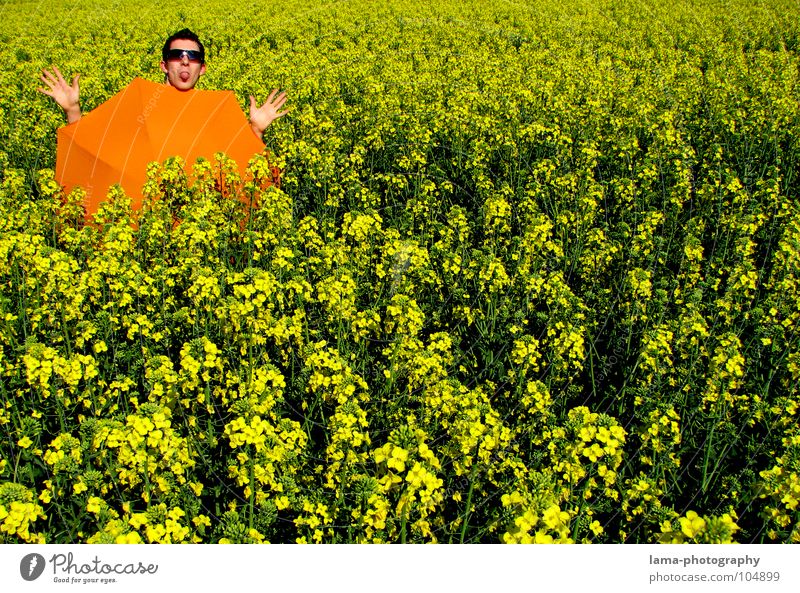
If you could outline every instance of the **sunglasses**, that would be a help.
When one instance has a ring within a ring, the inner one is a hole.
[[[190,62],[203,63],[203,57],[202,52],[198,50],[180,49],[169,49],[167,52],[167,61],[182,60],[185,55]]]

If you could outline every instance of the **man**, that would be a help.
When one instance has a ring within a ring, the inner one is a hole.
[[[204,48],[197,35],[188,29],[184,29],[172,35],[167,39],[162,50],[162,58],[160,66],[165,75],[165,84],[181,91],[188,91],[194,88],[200,78],[206,71]],[[66,113],[68,125],[77,121],[81,118],[78,81],[80,75],[76,75],[69,85],[57,67],[53,66],[53,71],[44,70],[41,79],[49,88],[38,88],[41,93],[51,96]],[[251,94],[249,119],[253,133],[261,140],[264,131],[274,120],[285,115],[287,111],[279,111],[287,100],[285,92],[279,92],[274,88],[261,108],[257,104],[255,99]]]

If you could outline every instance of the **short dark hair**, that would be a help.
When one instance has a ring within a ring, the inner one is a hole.
[[[205,52],[204,47],[198,36],[194,32],[187,28],[184,28],[168,37],[162,49],[162,60],[166,62],[171,43],[178,39],[183,39],[193,41],[198,44],[201,57],[201,63],[205,63]]]

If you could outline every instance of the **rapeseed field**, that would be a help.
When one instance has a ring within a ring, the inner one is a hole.
[[[188,5],[122,0],[8,1],[0,9],[0,519],[0,542],[97,543],[435,542],[446,543],[800,543],[800,335],[800,55],[800,9],[795,1],[645,0],[433,1],[240,3],[198,0]],[[190,164],[175,158],[150,165],[141,211],[117,188],[88,223],[81,209],[82,189],[65,196],[55,179],[56,130],[66,122],[60,108],[36,90],[42,69],[56,64],[66,76],[80,75],[83,111],[103,103],[137,76],[160,82],[160,49],[165,37],[184,26],[196,31],[206,46],[208,71],[197,88],[233,90],[245,110],[249,93],[264,99],[271,88],[286,89],[291,112],[266,130],[267,153],[254,156],[243,178],[225,156]]]

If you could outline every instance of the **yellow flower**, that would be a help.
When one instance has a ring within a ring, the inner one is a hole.
[[[144,542],[138,532],[133,531],[126,534],[122,534],[116,537],[115,542],[117,544],[140,544]]]
[[[391,456],[387,461],[387,467],[391,469],[396,469],[399,473],[405,470],[405,462],[408,458],[408,451],[400,447],[395,446],[392,451]]]
[[[204,515],[200,515],[193,518],[192,521],[195,525],[199,527],[199,526],[203,525],[207,527],[211,527],[211,522],[209,517]]]
[[[553,537],[550,535],[542,531],[537,531],[535,535],[534,543],[539,544],[553,544]]]
[[[543,520],[551,529],[556,530],[562,529],[566,526],[569,519],[569,515],[567,512],[561,511],[558,505],[553,505],[546,510],[543,515]]]
[[[23,437],[17,441],[17,445],[25,449],[29,448],[33,442],[28,436],[25,436]]]
[[[136,529],[140,528],[143,525],[147,524],[150,521],[145,513],[137,513],[132,515],[128,521],[129,525]]]
[[[87,503],[86,509],[87,511],[95,514],[99,514],[101,510],[101,504],[103,501],[98,497],[90,497]]]
[[[426,477],[427,473],[420,463],[416,462],[413,467],[408,473],[406,477],[406,481],[414,488],[419,488]]]
[[[705,520],[699,516],[695,511],[688,511],[685,516],[679,519],[681,530],[687,537],[692,538],[701,533],[705,525]]]

